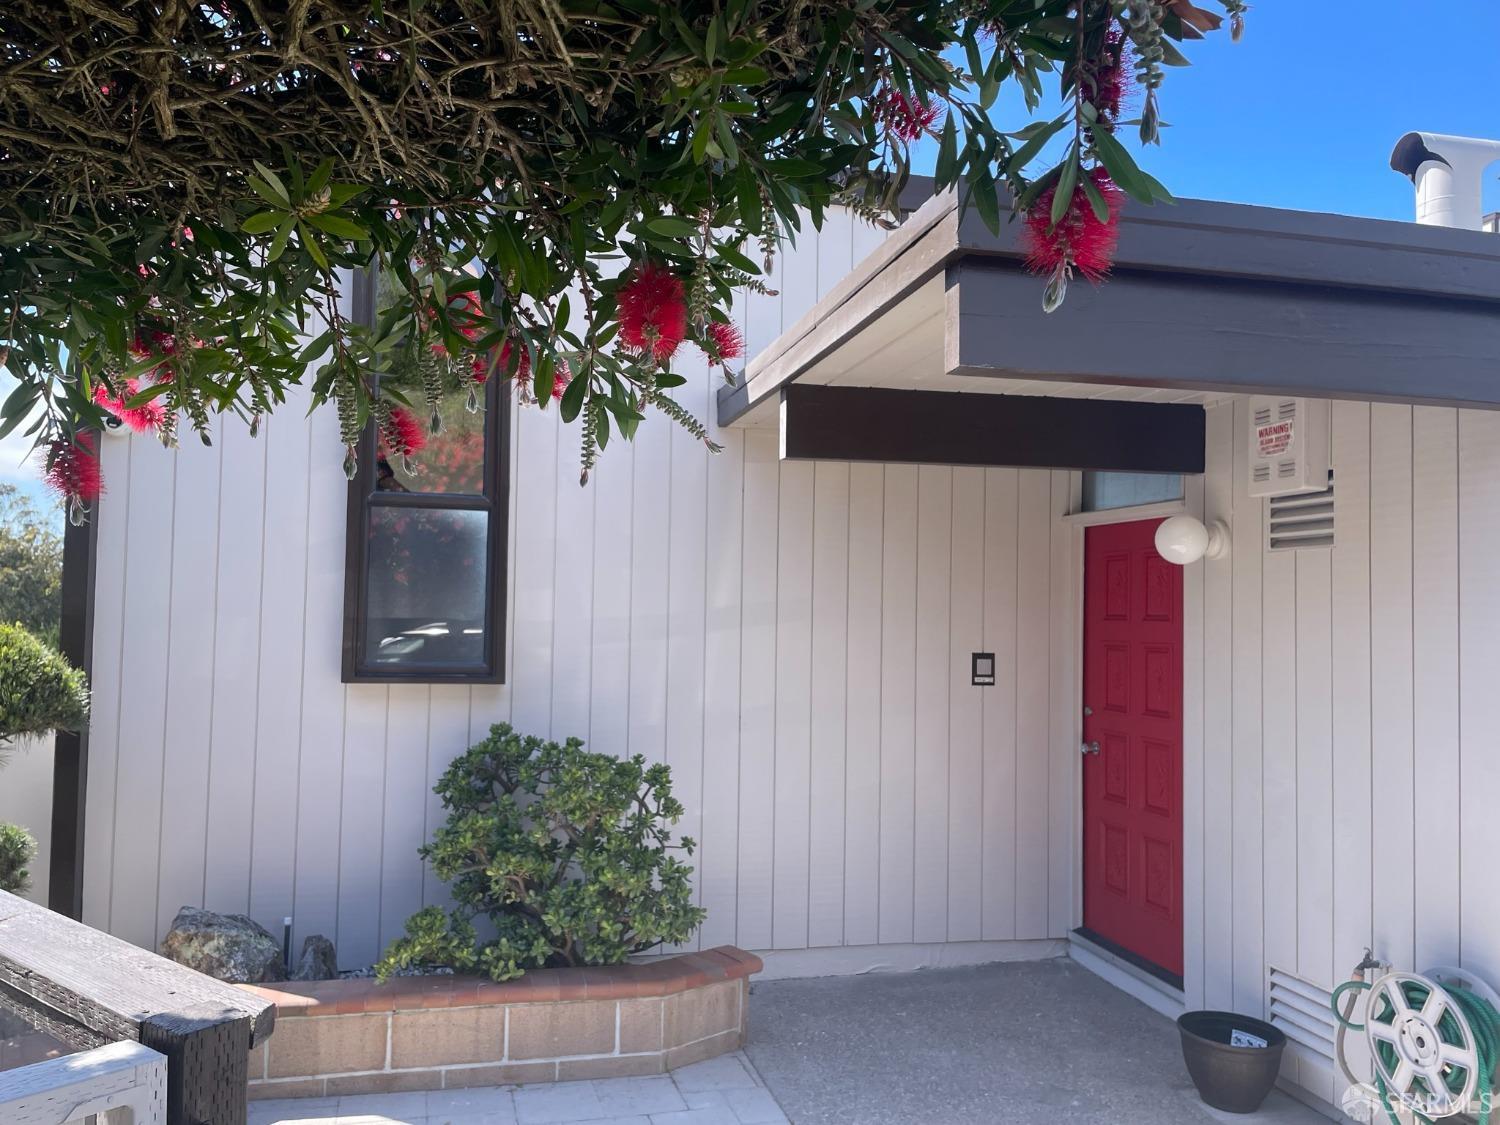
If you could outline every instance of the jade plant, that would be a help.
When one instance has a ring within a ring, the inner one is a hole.
[[[54,730],[79,730],[87,721],[89,697],[84,674],[70,665],[66,658],[18,625],[0,624],[0,749],[24,736],[45,734]]]
[[[658,945],[686,941],[701,923],[705,912],[692,904],[691,867],[673,853],[691,854],[695,843],[687,836],[674,840],[672,827],[684,811],[671,792],[670,768],[637,755],[626,759],[586,751],[578,738],[559,743],[517,733],[507,724],[496,724],[485,739],[454,760],[435,787],[448,817],[420,853],[440,878],[451,885],[454,908],[428,907],[408,919],[405,936],[391,943],[375,970],[380,980],[410,966],[479,969],[497,980],[516,978],[531,968],[613,964]]]
[[[45,734],[56,729],[77,730],[87,722],[89,697],[84,674],[73,668],[63,656],[18,625],[0,624],[0,765],[4,765],[4,752],[20,737]],[[29,864],[36,854],[36,841],[20,826],[0,824],[0,890],[22,894],[30,886]]]
[[[30,886],[29,865],[36,855],[36,842],[25,830],[16,825],[0,824],[0,890],[22,895]]]

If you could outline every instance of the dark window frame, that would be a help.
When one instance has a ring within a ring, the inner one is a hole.
[[[501,393],[504,378],[490,378],[485,387],[486,442],[483,493],[407,493],[376,490],[376,430],[373,420],[365,429],[358,446],[358,466],[347,492],[344,621],[342,649],[342,683],[460,683],[497,685],[505,683],[505,642],[507,615],[509,512],[509,459],[511,436],[510,395]],[[373,665],[364,660],[368,579],[368,533],[371,510],[378,507],[484,511],[488,516],[486,547],[489,580],[485,602],[485,661],[474,665]],[[366,324],[373,323],[376,286],[369,271],[355,272],[352,300],[354,319]]]

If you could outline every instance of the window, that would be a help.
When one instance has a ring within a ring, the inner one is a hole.
[[[384,450],[372,422],[361,439],[357,472],[348,492],[343,682],[503,682],[508,488],[509,397],[504,377],[489,379],[473,413],[466,409],[471,387],[456,385],[447,392],[441,434],[428,436],[424,449],[410,464]],[[356,309],[370,310],[373,288],[361,277],[355,284]]]
[[[1099,471],[1084,471],[1082,485],[1082,511],[1093,512],[1181,500],[1184,496],[1182,475],[1171,473],[1150,473]]]

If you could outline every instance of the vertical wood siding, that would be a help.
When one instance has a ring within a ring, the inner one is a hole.
[[[1482,888],[1500,833],[1489,810],[1500,781],[1493,745],[1500,708],[1494,686],[1500,654],[1500,419],[1487,413],[1381,404],[1333,403],[1331,417],[1336,494],[1336,546],[1329,551],[1266,552],[1263,504],[1246,490],[1247,407],[1243,399],[1210,410],[1205,514],[1233,523],[1232,557],[1199,567],[1203,638],[1202,739],[1187,739],[1189,760],[1187,806],[1202,804],[1202,817],[1188,817],[1189,879],[1201,878],[1202,911],[1189,911],[1188,949],[1187,1004],[1264,1011],[1266,967],[1274,965],[1330,988],[1346,976],[1367,945],[1403,970],[1457,963],[1500,982],[1500,912]],[[1288,1062],[1288,1076],[1324,1099],[1337,1101],[1344,1083],[1317,1060],[1299,1054]]]
[[[415,908],[447,897],[415,852],[442,816],[430,786],[449,761],[499,719],[547,737],[582,736],[594,749],[667,761],[687,812],[680,830],[696,839],[696,892],[709,918],[695,942],[765,949],[1061,936],[1072,921],[1071,756],[1053,751],[1073,708],[1055,681],[1071,666],[1072,585],[1061,524],[1074,484],[1069,473],[780,462],[774,431],[725,431],[718,458],[661,419],[606,450],[588,489],[578,488],[577,433],[549,412],[518,410],[514,439],[506,686],[343,685],[339,679],[346,495],[333,416],[294,397],[253,440],[238,421],[220,422],[212,448],[188,440],[176,454],[122,435],[103,445],[111,492],[101,511],[86,918],[142,945],[155,945],[182,904],[249,913],[274,931],[292,914],[297,940],[315,931],[335,938],[345,966],[372,960]],[[772,296],[753,293],[736,304],[753,349],[772,341],[879,241],[881,233],[836,212],[820,234],[806,230],[778,262]],[[678,400],[708,417],[721,375],[690,360]],[[970,685],[969,653],[997,652],[997,686]]]
[[[226,420],[209,448],[190,442],[174,455],[138,438],[110,437],[103,447],[111,493],[101,509],[85,909],[89,922],[153,945],[180,904],[200,904],[335,937],[346,965],[372,958],[416,906],[446,898],[414,853],[442,815],[429,788],[446,763],[495,721],[669,763],[695,840],[696,894],[709,916],[695,943],[767,949],[1061,937],[1078,919],[1076,700],[1080,533],[1059,519],[1076,502],[1077,478],[1063,472],[779,462],[774,431],[725,431],[718,458],[660,421],[607,450],[588,489],[576,488],[576,434],[549,412],[519,411],[513,448],[506,687],[340,684],[344,490],[331,412],[304,421],[295,400],[255,440]],[[1331,411],[1338,544],[1329,551],[1266,552],[1264,504],[1246,490],[1247,404],[1241,400],[1210,409],[1206,475],[1188,484],[1189,509],[1232,524],[1231,557],[1192,568],[1185,580],[1185,1001],[1263,1012],[1268,965],[1333,986],[1369,945],[1403,968],[1458,962],[1500,983],[1500,912],[1484,891],[1500,828],[1489,807],[1500,786],[1500,692],[1500,414],[1338,402]],[[876,232],[840,217],[781,258],[779,297],[755,294],[736,302],[752,344],[763,347],[874,244]],[[698,362],[677,394],[696,413],[709,415],[719,376]],[[1327,1099],[1339,1094],[1326,1067],[1293,1057],[1288,1075]],[[995,652],[997,685],[971,687],[968,654]]]

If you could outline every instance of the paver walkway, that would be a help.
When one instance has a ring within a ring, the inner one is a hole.
[[[419,1092],[251,1102],[248,1125],[788,1125],[788,1119],[742,1054],[737,1053],[685,1067],[664,1076],[553,1083],[434,1092]]]

